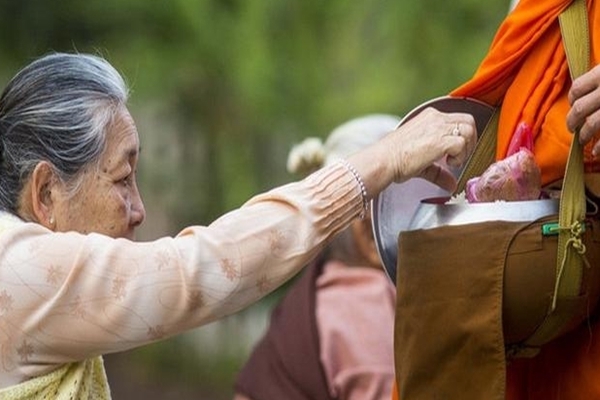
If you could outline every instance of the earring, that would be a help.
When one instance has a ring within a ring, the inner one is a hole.
[[[55,221],[53,216],[54,215],[50,216],[49,221],[50,226],[54,226]]]

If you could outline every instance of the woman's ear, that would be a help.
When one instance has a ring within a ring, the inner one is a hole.
[[[360,255],[371,267],[378,268],[382,268],[381,263],[375,242],[370,218],[365,218],[360,220],[356,220],[351,226],[352,232],[357,248],[357,250]]]
[[[55,187],[56,179],[54,171],[51,165],[47,161],[42,161],[36,165],[30,177],[29,181],[25,186],[21,200],[21,209],[30,219],[43,225],[49,229],[54,229],[56,221],[54,219],[54,206],[52,192]]]

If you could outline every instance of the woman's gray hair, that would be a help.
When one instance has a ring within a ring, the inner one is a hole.
[[[50,162],[59,177],[73,193],[77,190],[83,172],[87,167],[96,165],[105,147],[107,129],[120,107],[125,106],[128,96],[128,90],[120,74],[104,59],[95,55],[79,54],[53,53],[37,59],[18,72],[8,84],[0,97],[0,209],[16,213],[20,194],[36,165],[42,161]]]

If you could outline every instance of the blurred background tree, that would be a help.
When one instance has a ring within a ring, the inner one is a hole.
[[[131,111],[138,123],[143,149],[140,165],[140,184],[149,216],[139,236],[146,241],[167,234],[173,235],[185,224],[208,224],[219,215],[240,205],[252,195],[293,179],[285,171],[286,154],[292,145],[309,135],[323,137],[340,122],[362,114],[379,112],[402,115],[423,101],[443,95],[470,77],[484,55],[501,20],[507,12],[510,1],[482,2],[475,0],[440,1],[338,0],[152,0],[61,0],[0,0],[0,80],[2,87],[19,68],[36,57],[51,51],[93,52],[107,57],[124,75],[132,87]],[[190,398],[229,399],[234,375],[264,327],[270,307],[284,288],[239,314],[168,341],[106,359],[115,399]]]

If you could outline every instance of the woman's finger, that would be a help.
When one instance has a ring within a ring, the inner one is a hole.
[[[455,190],[457,182],[454,174],[450,171],[437,163],[434,163],[423,170],[419,177],[425,179],[450,192],[452,192]]]
[[[473,117],[469,115],[465,115],[460,122],[456,122],[455,128],[453,130],[450,138],[449,147],[447,151],[447,164],[454,167],[459,167],[465,162],[475,149],[477,139],[476,126]]]

